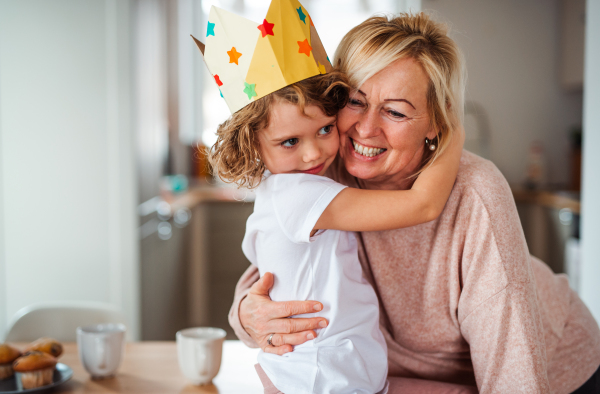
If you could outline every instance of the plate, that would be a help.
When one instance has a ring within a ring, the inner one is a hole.
[[[68,381],[72,377],[73,373],[72,369],[68,366],[58,362],[53,376],[53,381],[51,384],[32,389],[23,389],[19,390],[15,377],[4,380],[0,380],[0,394],[6,394],[40,393],[60,385]]]

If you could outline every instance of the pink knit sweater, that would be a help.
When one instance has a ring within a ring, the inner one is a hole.
[[[456,182],[442,214],[434,221],[409,228],[378,232],[358,233],[360,258],[365,275],[372,283],[379,297],[381,308],[381,328],[386,338],[389,351],[389,375],[472,385],[476,385],[481,393],[570,393],[582,385],[600,365],[600,329],[584,304],[570,288],[566,275],[556,275],[543,263],[529,254],[510,188],[502,175],[492,163],[465,151],[462,157]],[[238,314],[239,304],[258,277],[256,268],[251,266],[239,281],[230,315],[230,323],[241,340],[251,347],[257,346],[242,328]],[[355,179],[339,167],[331,172],[333,179],[357,188]]]

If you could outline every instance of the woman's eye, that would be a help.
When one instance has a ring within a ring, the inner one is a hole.
[[[357,106],[361,106],[362,104],[362,102],[360,100],[352,98],[350,98],[348,102],[350,104],[348,105]]]
[[[281,144],[283,147],[290,148],[297,144],[299,142],[298,138],[292,138],[282,142]]]
[[[389,110],[388,113],[392,116],[396,118],[404,118],[407,117],[403,114],[399,112],[393,110]]]
[[[333,125],[328,125],[321,128],[318,133],[320,135],[326,135],[330,133],[333,127]]]

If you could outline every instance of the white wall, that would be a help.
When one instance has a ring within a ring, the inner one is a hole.
[[[585,60],[584,95],[583,154],[582,197],[582,256],[581,279],[581,297],[591,310],[596,320],[600,322],[600,289],[598,285],[600,277],[600,203],[600,155],[597,150],[600,145],[600,77],[599,73],[600,69],[600,2],[596,0],[587,0]]]
[[[137,337],[139,317],[136,216],[136,191],[130,111],[129,24],[129,2],[120,0],[89,1],[71,0],[7,0],[0,2],[0,188],[0,200],[0,247],[0,330],[4,330],[4,324],[20,308],[33,303],[51,300],[86,300],[112,303],[127,313],[133,337]]]
[[[552,183],[567,183],[569,174],[568,147],[568,133],[571,126],[581,124],[582,93],[567,93],[560,87],[560,0],[422,0],[422,11],[434,11],[436,18],[450,23],[452,37],[456,40],[466,57],[468,79],[466,99],[480,103],[489,116],[491,136],[491,159],[511,183],[521,183],[524,177],[529,148],[532,141],[539,140],[543,143],[547,160],[548,181]]]

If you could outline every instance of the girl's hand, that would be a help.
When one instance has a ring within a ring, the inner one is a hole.
[[[323,306],[320,302],[312,301],[299,301],[277,302],[272,301],[269,296],[269,291],[273,284],[274,279],[272,273],[265,273],[250,289],[249,294],[242,300],[239,310],[239,316],[242,326],[250,336],[265,352],[281,355],[292,351],[294,345],[299,345],[316,337],[315,329],[326,327],[328,323],[326,319],[317,317],[313,318],[287,318],[291,316],[308,313],[312,313],[322,310]],[[273,334],[271,341],[272,345],[268,345],[268,338]]]

